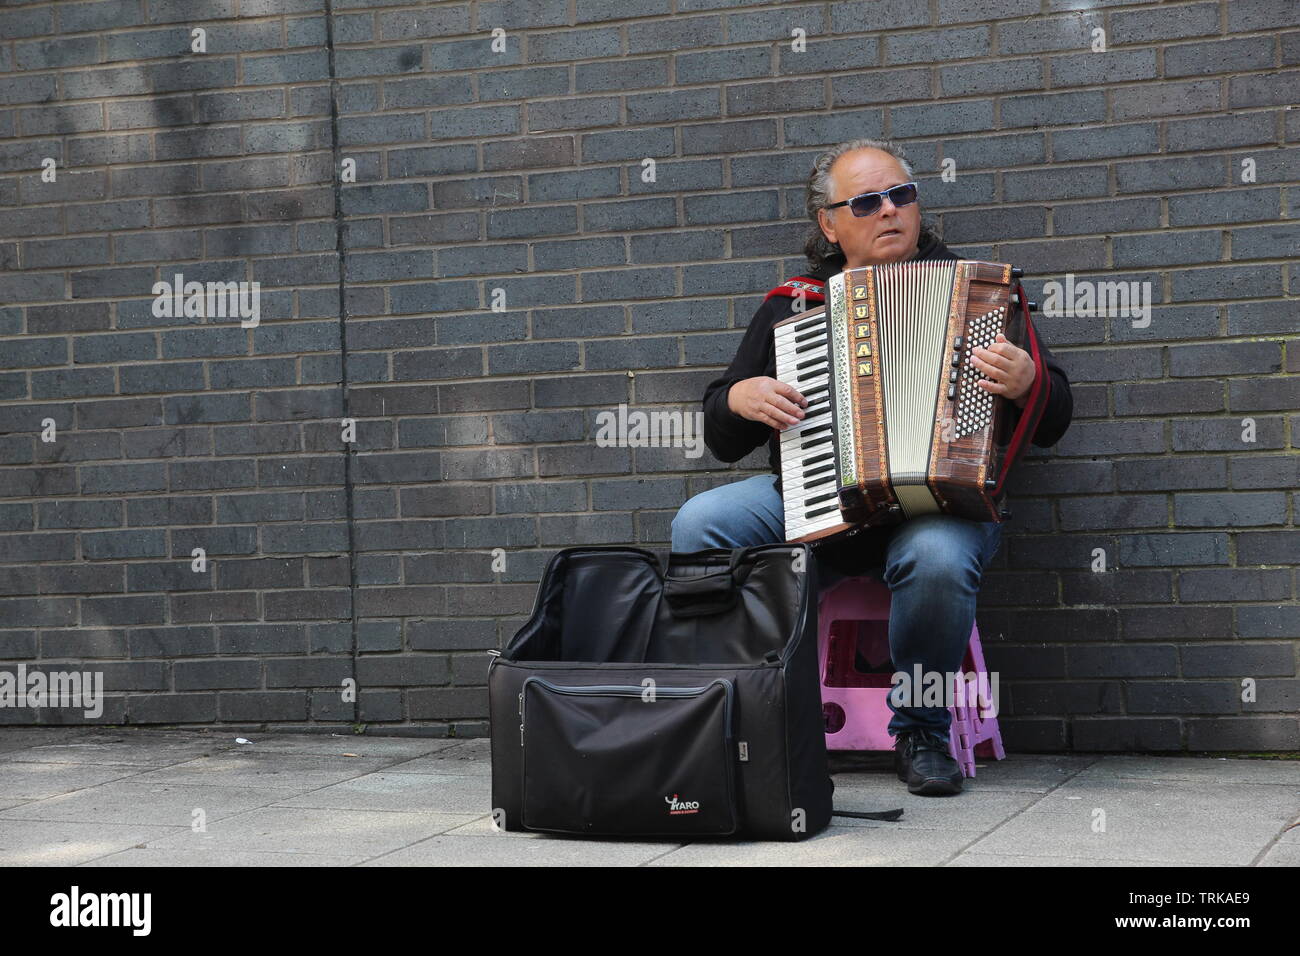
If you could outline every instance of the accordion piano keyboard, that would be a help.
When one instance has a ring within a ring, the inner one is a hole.
[[[793,322],[773,330],[778,380],[794,386],[809,402],[804,419],[780,432],[780,448],[786,539],[791,540],[834,526],[842,521],[838,507],[829,382],[828,328],[825,313],[821,312],[802,322]]]

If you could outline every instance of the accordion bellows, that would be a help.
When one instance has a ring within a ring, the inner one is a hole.
[[[1011,265],[973,260],[921,260],[845,270],[827,281],[826,304],[773,325],[777,380],[793,385],[810,401],[803,420],[779,433],[787,541],[813,541],[865,526],[895,523],[928,513],[944,513],[984,522],[1004,519],[1005,476],[1027,446],[1046,405],[1051,382],[1029,316],[1028,304]],[[986,376],[968,362],[975,346],[991,347],[999,333],[1031,354],[1038,371],[1023,410],[978,385]]]

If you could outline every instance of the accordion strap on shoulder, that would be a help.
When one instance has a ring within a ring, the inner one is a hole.
[[[804,294],[807,301],[820,303],[825,301],[825,286],[823,282],[806,276],[797,276],[769,291],[765,296],[763,301],[765,302],[774,296],[797,297],[800,293]]]
[[[997,497],[1002,491],[1006,478],[1012,467],[1027,449],[1045,412],[1051,390],[1051,376],[1038,344],[1037,335],[1031,320],[1023,287],[1017,284],[1019,299],[1025,322],[1025,346],[1033,361],[1036,369],[1035,378],[1008,445],[992,496]]]

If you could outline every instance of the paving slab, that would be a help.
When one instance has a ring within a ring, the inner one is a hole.
[[[463,746],[466,741],[446,738],[386,737],[348,734],[295,735],[291,737],[266,736],[254,734],[247,744],[235,744],[231,736],[232,746],[241,753],[290,753],[302,755],[337,756],[352,754],[362,757],[402,759],[411,759]]]
[[[650,865],[1223,866],[1300,866],[1300,761],[1235,758],[1012,754],[1003,762],[982,757],[960,794],[937,799],[912,796],[894,775],[888,754],[833,754],[834,806],[843,810],[905,809],[898,822],[833,817],[831,827],[806,841],[604,839],[499,831],[492,825],[490,740],[313,733],[194,731],[159,728],[0,728],[0,865],[157,866]],[[1105,812],[1105,830],[1093,830],[1098,808]],[[192,829],[196,809],[203,811],[204,830]]]
[[[1154,860],[1120,859],[1078,857],[1041,857],[965,852],[948,862],[944,866],[981,867],[1109,867],[1146,868],[1159,866],[1200,868],[1200,864],[1188,862],[1170,862]]]
[[[378,809],[402,811],[424,811],[441,810],[454,813],[478,814],[491,813],[490,780],[483,774],[469,775],[394,773],[378,772],[276,802],[281,806],[348,809]]]
[[[0,820],[0,866],[28,866],[77,865],[115,852],[150,839],[167,835],[176,828],[95,822],[91,823]]]
[[[216,753],[138,775],[140,782],[222,786],[226,787],[285,788],[301,792],[326,786],[380,769],[393,762],[393,757],[351,757],[293,753],[251,752],[242,750]]]
[[[352,866],[365,861],[366,857],[358,855],[334,855],[298,852],[264,852],[207,846],[178,849],[137,846],[84,863],[79,867],[210,867],[329,867]]]
[[[225,745],[214,746],[212,742],[175,736],[138,739],[127,736],[113,737],[82,737],[71,741],[46,743],[17,750],[12,750],[0,755],[0,773],[7,772],[11,763],[55,763],[88,764],[103,767],[137,767],[151,769],[191,760],[204,755],[216,752]]]
[[[1114,755],[1081,770],[1076,779],[1121,777],[1142,780],[1165,780],[1206,781],[1227,778],[1243,783],[1272,784],[1300,789],[1300,761],[1277,759],[1249,759],[1214,757],[1195,758],[1167,757],[1156,758]]]
[[[1209,865],[1249,865],[1300,812],[1300,790],[1288,787],[1214,780],[1188,781],[1152,777],[1147,779],[1095,776],[1085,779],[1078,777],[1045,796],[1031,808],[1001,825],[973,847],[973,851],[1031,856],[1079,856]],[[1094,827],[1094,821],[1104,821],[1104,831]]]
[[[454,746],[391,766],[386,771],[394,773],[425,773],[463,775],[491,775],[490,744],[484,739],[459,742]]]
[[[652,861],[651,866],[879,866],[902,865],[930,866],[942,864],[979,838],[983,831],[976,829],[929,830],[896,828],[887,822],[860,821],[871,825],[847,826],[835,821],[819,834],[801,842],[737,841],[696,842],[679,848]]]
[[[0,812],[0,820],[31,820],[190,826],[195,818],[194,811],[200,808],[208,821],[267,805],[286,796],[285,789],[145,783],[134,777],[26,803]]]
[[[443,835],[414,844],[369,861],[361,866],[528,866],[551,867],[580,866],[634,866],[647,864],[678,846],[673,843],[604,840],[580,837],[565,838],[533,833],[524,839],[514,839],[515,833],[499,832],[492,838]]]
[[[0,727],[0,754],[36,745],[69,740],[88,735],[92,731],[81,728],[43,727],[14,727]]]
[[[398,812],[394,811],[330,809],[266,806],[209,823],[205,832],[176,833],[146,843],[147,848],[194,852],[203,846],[227,851],[252,851],[360,856],[368,859],[445,832],[470,820],[471,814]]]
[[[904,815],[897,821],[875,821],[835,816],[832,823],[845,826],[866,825],[884,822],[889,826],[913,829],[978,829],[987,831],[1037,802],[1043,796],[1033,791],[1017,790],[994,790],[976,791],[967,787],[961,794],[939,798],[918,796],[908,792],[904,784],[891,775],[885,779],[847,783],[837,777],[832,806],[837,810],[874,811],[903,808]]]
[[[11,752],[0,766],[0,798],[29,801],[55,797],[137,774],[139,769],[127,766],[99,766],[83,764],[20,762],[9,759],[15,754]]]
[[[1270,867],[1289,867],[1300,866],[1300,845],[1279,843],[1271,848],[1258,865]]]

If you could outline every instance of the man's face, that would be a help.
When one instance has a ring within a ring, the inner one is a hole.
[[[882,207],[870,216],[856,217],[846,205],[818,213],[822,231],[829,241],[838,242],[845,255],[847,269],[880,263],[906,260],[917,252],[920,227],[919,201],[897,208],[887,196],[882,198]],[[861,149],[844,154],[833,163],[829,171],[833,187],[831,202],[839,202],[863,193],[880,191],[910,181],[902,167],[892,155],[876,149]]]

